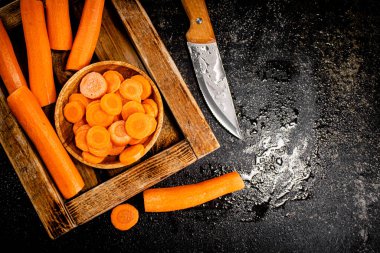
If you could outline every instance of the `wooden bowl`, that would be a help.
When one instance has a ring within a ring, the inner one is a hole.
[[[94,71],[102,74],[108,70],[115,70],[121,73],[126,78],[139,74],[145,77],[150,83],[152,87],[152,93],[151,98],[156,102],[158,106],[157,127],[155,131],[151,136],[144,144],[145,148],[144,155],[150,150],[156,141],[162,128],[163,120],[163,103],[159,92],[154,82],[150,78],[150,77],[141,70],[130,64],[119,61],[102,61],[89,65],[78,71],[68,80],[61,90],[57,99],[54,116],[56,131],[61,141],[68,152],[77,160],[89,166],[101,169],[113,169],[127,166],[119,162],[118,156],[108,156],[102,163],[96,164],[89,163],[83,160],[82,155],[82,151],[76,147],[75,143],[74,134],[72,130],[73,124],[67,121],[66,120],[63,115],[63,111],[64,105],[68,102],[70,94],[79,92],[79,84],[83,77],[88,73]]]

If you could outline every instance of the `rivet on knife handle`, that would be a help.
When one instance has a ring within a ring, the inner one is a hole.
[[[186,37],[188,42],[197,43],[208,43],[215,42],[215,37],[214,33],[208,13],[206,5],[204,0],[181,0],[190,22],[190,27],[187,32]]]

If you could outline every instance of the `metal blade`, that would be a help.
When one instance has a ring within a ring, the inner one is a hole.
[[[239,138],[242,139],[232,98],[219,52],[218,48],[216,43],[199,44],[187,42],[199,86],[207,104],[215,117],[230,133]]]

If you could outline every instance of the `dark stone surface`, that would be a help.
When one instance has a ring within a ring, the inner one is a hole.
[[[165,186],[197,182],[233,170],[239,171],[246,180],[246,189],[194,208],[178,212],[155,214],[144,213],[140,195],[131,200],[141,212],[140,222],[129,232],[119,232],[112,227],[108,212],[83,225],[54,241],[49,239],[3,150],[1,150],[0,191],[0,239],[3,246],[9,245],[13,248],[37,248],[42,252],[62,251],[167,252],[380,252],[380,246],[380,159],[379,127],[380,123],[379,48],[379,1],[248,1],[208,0],[207,4],[245,140],[235,139],[220,126],[207,108],[197,85],[184,38],[188,22],[180,1],[162,1],[144,0],[142,3],[221,144],[220,149],[159,184]]]

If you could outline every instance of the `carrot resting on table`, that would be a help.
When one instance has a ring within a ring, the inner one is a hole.
[[[89,64],[93,55],[97,42],[99,36],[101,24],[104,5],[105,0],[86,0],[84,6],[77,33],[76,33],[73,45],[67,62],[66,69],[69,70],[78,70],[85,66]]]
[[[129,230],[131,228],[138,222],[139,217],[139,213],[137,209],[133,206],[129,204],[120,204],[113,209],[111,213],[111,222],[116,229],[123,231]]]
[[[45,20],[44,9],[42,1],[34,0],[20,0],[20,8],[23,28],[27,51],[28,64],[29,80],[30,89],[34,95],[35,95],[41,107],[54,103],[56,100],[56,91],[54,81],[51,52],[49,42]]]
[[[51,49],[58,50],[70,50],[72,46],[72,34],[70,18],[69,11],[69,5],[68,0],[46,0],[46,7],[47,25],[48,33],[50,44]]]
[[[17,59],[14,53],[13,47],[5,29],[0,18],[0,75],[9,93],[11,93],[21,86],[27,86],[26,81],[18,63]]]
[[[217,198],[224,195],[244,188],[244,183],[238,172],[233,172],[207,180],[199,183],[180,186],[165,188],[156,188],[145,190],[143,193],[145,212],[164,212],[184,209],[196,206]]]

